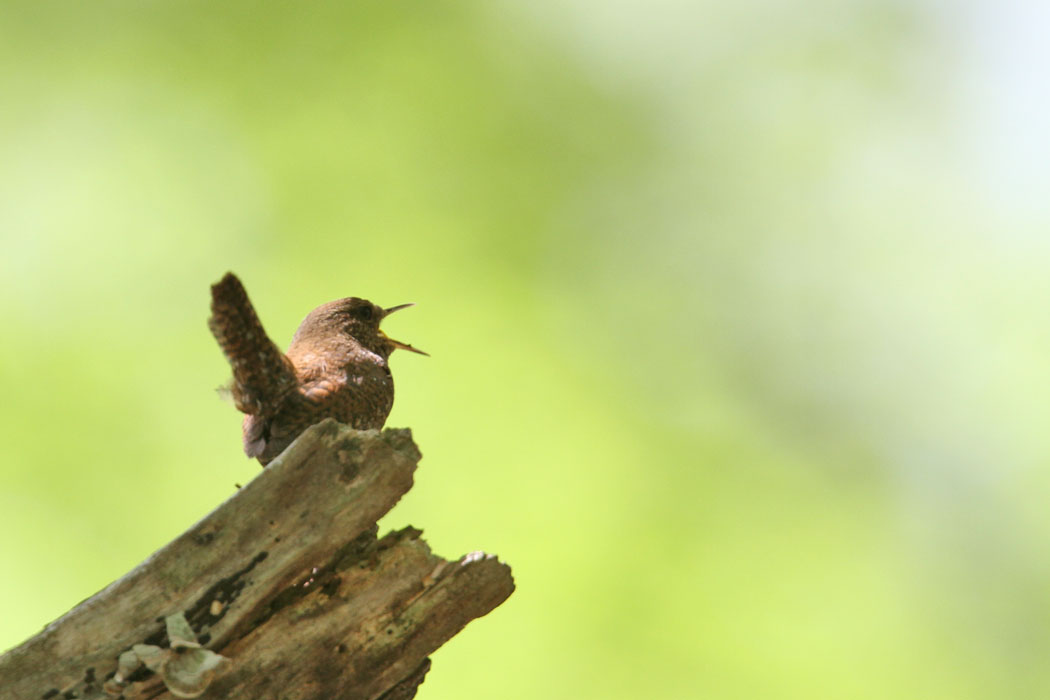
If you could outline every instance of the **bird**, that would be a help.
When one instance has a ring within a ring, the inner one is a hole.
[[[394,385],[388,361],[395,348],[426,355],[422,350],[388,337],[379,327],[384,317],[414,304],[405,304],[384,308],[359,297],[349,297],[322,304],[311,311],[299,326],[286,353],[282,353],[266,333],[240,280],[230,271],[211,287],[211,314],[207,323],[232,369],[231,395],[238,410],[246,414],[241,425],[244,454],[266,466],[294,441],[306,428],[329,417],[359,430],[382,428],[393,405]]]

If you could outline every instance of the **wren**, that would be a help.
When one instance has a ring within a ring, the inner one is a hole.
[[[350,297],[323,304],[309,313],[299,326],[286,353],[282,353],[266,333],[239,279],[230,272],[211,288],[212,300],[208,325],[234,371],[231,392],[237,409],[246,414],[242,423],[243,451],[266,466],[307,428],[328,416],[357,429],[381,429],[393,405],[394,384],[387,360],[396,348],[427,355],[410,345],[388,338],[378,326],[387,315],[413,304],[404,304],[384,309],[365,299]]]

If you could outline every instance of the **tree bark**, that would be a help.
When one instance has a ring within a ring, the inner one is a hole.
[[[329,419],[310,428],[250,483],[175,540],[156,552],[132,571],[46,627],[42,632],[0,657],[0,696],[17,700],[122,697],[129,700],[186,696],[186,687],[175,682],[176,668],[198,646],[227,658],[216,668],[193,679],[204,688],[203,698],[299,700],[410,699],[429,668],[429,655],[473,619],[491,611],[512,593],[514,586],[508,566],[477,552],[452,563],[432,554],[416,529],[407,528],[376,539],[376,522],[410,489],[419,454],[408,430],[356,431]],[[118,674],[118,657],[134,649],[123,661],[154,652],[174,661],[161,672],[122,665]],[[168,639],[165,617],[182,614],[197,640]]]

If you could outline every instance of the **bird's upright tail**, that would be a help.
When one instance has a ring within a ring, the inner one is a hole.
[[[211,316],[208,321],[209,328],[216,339],[233,370],[232,394],[237,408],[244,413],[258,415],[266,413],[268,407],[276,406],[283,397],[296,386],[296,377],[291,362],[270,339],[263,328],[240,280],[233,273],[228,273],[212,287]]]

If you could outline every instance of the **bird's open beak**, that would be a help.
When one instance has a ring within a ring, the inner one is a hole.
[[[409,351],[429,357],[429,354],[410,345],[393,339],[381,331],[380,332],[383,336],[393,347]],[[383,318],[399,310],[414,306],[414,303],[407,303],[388,308],[384,310]]]
[[[393,339],[387,337],[388,342],[389,342],[396,348],[397,348],[409,351],[429,357],[429,354],[408,344],[402,343]]]
[[[384,317],[385,317],[399,310],[414,306],[414,303],[405,303],[385,309],[384,312]]]

